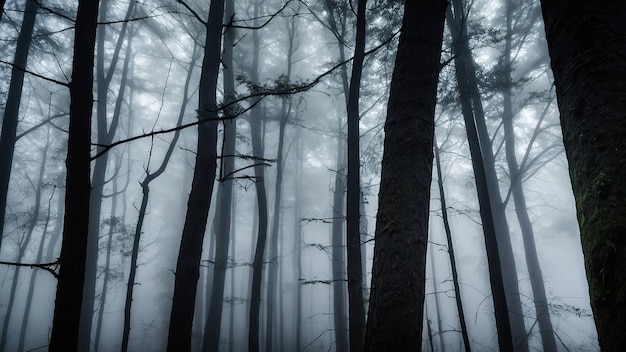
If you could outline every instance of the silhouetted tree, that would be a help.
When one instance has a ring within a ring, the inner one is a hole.
[[[217,85],[221,56],[221,46],[224,9],[224,0],[211,1],[206,29],[206,37],[204,45],[204,54],[199,85],[198,120],[199,118],[195,167],[177,263],[174,292],[170,320],[167,350],[171,352],[187,351],[191,350],[191,340],[196,289],[198,279],[202,247],[216,174],[217,162],[217,126],[218,122],[217,105]]]
[[[422,2],[410,1],[406,2],[397,55],[391,84],[385,129],[385,137],[379,197],[370,301],[365,343],[365,351],[413,351],[421,349],[424,305],[426,254],[433,154],[434,117],[445,12],[448,2],[441,0],[431,0]]]
[[[63,239],[59,261],[60,265],[52,329],[49,348],[51,352],[74,351],[78,349],[78,338],[84,281],[88,231],[90,184],[91,119],[93,104],[93,71],[94,53],[99,0],[79,0],[75,24],[73,66],[71,81],[69,85],[70,95],[70,118],[68,147],[66,163],[67,172],[66,179],[66,194]]]

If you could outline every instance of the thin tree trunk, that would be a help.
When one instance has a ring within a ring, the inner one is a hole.
[[[38,178],[34,185],[35,198],[34,207],[32,211],[32,216],[28,225],[25,236],[18,245],[18,253],[15,262],[21,264],[27,249],[30,244],[31,238],[38,221],[41,205],[41,201],[44,176],[50,143],[49,142],[49,137],[42,151],[42,157],[39,169]],[[4,319],[2,332],[0,338],[0,351],[4,351],[6,347],[8,327],[10,326],[11,317],[17,291],[17,285],[19,281],[19,276],[21,268],[20,266],[15,266],[6,312]]]
[[[512,87],[513,89],[511,55],[513,35],[512,23],[515,7],[512,1],[508,0],[506,4],[506,27],[505,44],[503,56],[503,77],[504,81],[503,100],[503,126],[505,141],[505,150],[509,176],[512,182],[511,187],[516,213],[519,222],[523,240],[525,257],[529,275],[537,319],[544,352],[557,352],[557,347],[547,301],[543,276],[537,253],[532,224],[527,209],[524,192],[522,186],[521,175],[517,161],[515,143],[515,135],[513,124]]]
[[[117,198],[118,188],[117,181],[113,179],[113,185],[112,192],[114,195],[111,204],[108,237],[107,235],[106,246],[105,262],[103,271],[102,290],[100,297],[94,340],[94,351],[98,352],[99,348],[101,333],[104,312],[104,308],[106,304],[110,274],[111,255],[113,236],[118,225],[119,219],[116,219],[117,203]],[[118,166],[120,166],[121,160],[118,161]]]
[[[263,161],[255,161],[254,171],[255,185],[257,192],[258,228],[257,241],[252,266],[251,301],[250,305],[249,326],[248,346],[249,352],[259,352],[261,291],[263,274],[263,265],[267,235],[268,220],[267,197],[265,186],[265,166]],[[254,157],[263,159],[264,155],[262,137],[262,114],[258,100],[257,100],[251,110],[250,117],[251,143]],[[258,83],[258,74],[260,55],[260,37],[256,29],[253,33],[253,61],[250,73],[251,80]],[[261,5],[257,0],[254,6],[254,19],[258,18]]]
[[[25,340],[27,332],[28,325],[32,304],[35,288],[35,286],[38,270],[34,270],[31,274],[24,312],[20,332],[17,351],[24,351]],[[51,206],[55,193],[56,188],[54,187],[48,200],[48,206],[45,223],[43,227],[43,231],[39,245],[35,263],[41,263],[43,258],[43,251],[48,231],[47,232],[51,217]]]
[[[430,255],[430,259],[431,265],[433,285],[433,291],[435,302],[435,308],[437,320],[437,327],[438,329],[437,334],[439,338],[440,351],[445,352],[445,347],[444,340],[442,323],[441,310],[439,298],[439,294],[437,281],[437,277],[435,267],[434,253],[432,251],[433,249],[431,245],[431,250],[429,251]]]
[[[447,2],[442,0],[431,0],[423,2],[407,1],[391,85],[385,129],[385,139],[378,209],[370,301],[365,343],[365,351],[413,351],[421,349],[422,339],[426,257],[431,180],[432,176],[434,119],[444,21]]]
[[[349,340],[351,352],[360,352],[364,350],[365,330],[366,321],[363,294],[361,250],[360,217],[360,203],[361,199],[360,180],[360,140],[359,123],[360,119],[359,104],[362,68],[364,59],[366,31],[366,0],[359,0],[357,7],[357,23],[356,40],[347,110],[348,129],[347,148],[347,184],[346,205],[347,269],[349,312]]]
[[[195,168],[178,258],[176,272],[173,301],[170,320],[167,351],[172,352],[190,351],[194,309],[202,246],[216,173],[217,161],[217,152],[216,148],[217,138],[217,81],[219,72],[221,51],[222,27],[224,12],[224,0],[216,0],[211,2],[208,16],[204,56],[200,80],[198,116],[201,122],[198,126],[198,135]]]
[[[4,228],[6,207],[14,150],[15,146],[20,104],[24,79],[24,70],[27,65],[28,57],[38,6],[36,0],[27,0],[25,5],[24,16],[19,34],[13,63],[14,65],[11,71],[11,79],[2,122],[2,129],[0,135],[0,246],[4,232]],[[4,0],[0,9],[0,19],[3,13]]]
[[[453,243],[450,226],[448,218],[446,200],[442,175],[439,148],[435,138],[434,146],[437,174],[438,187],[440,199],[443,222],[446,235],[448,250],[451,266],[451,271],[455,295],[455,299],[460,322],[461,331],[464,345],[466,352],[470,352],[471,350],[464,312],[462,303],[462,299],[459,282]]]
[[[349,346],[346,301],[346,272],[345,274],[346,263],[345,259],[346,253],[344,238],[345,206],[346,178],[345,174],[346,160],[346,155],[345,140],[342,133],[338,139],[338,158],[336,166],[336,171],[333,195],[332,222],[332,233],[331,237],[332,245],[332,265],[333,295],[333,315],[335,342],[337,352],[345,352],[349,351]]]
[[[502,277],[506,299],[506,309],[513,342],[516,351],[527,351],[528,347],[523,313],[520,300],[517,273],[504,206],[501,198],[490,139],[487,131],[480,93],[478,89],[474,63],[469,50],[466,31],[467,21],[460,1],[454,0],[454,17],[449,9],[448,14],[448,23],[453,34],[456,73],[464,118],[469,118],[474,128],[466,127],[468,134],[477,133],[477,139],[475,147],[470,144],[470,149],[475,148],[481,157],[472,163],[480,163],[486,180],[486,187],[482,190],[488,192],[489,206],[491,214],[487,214],[492,220],[497,242],[499,256],[498,260],[501,273],[496,275]]]
[[[294,232],[295,236],[294,241],[294,254],[295,280],[295,335],[293,347],[294,351],[301,351],[302,298],[302,286],[300,281],[302,277],[302,231],[300,222],[301,216],[301,185],[303,161],[302,142],[301,138],[297,138],[297,149],[296,153],[297,157],[297,164],[295,174],[295,198],[294,221]]]
[[[75,25],[73,67],[70,89],[70,119],[67,159],[66,163],[67,169],[65,211],[62,248],[59,260],[60,268],[57,288],[52,330],[49,348],[50,352],[78,351],[78,336],[85,278],[85,262],[87,253],[90,183],[91,118],[93,103],[93,71],[94,53],[99,0],[79,0]]]

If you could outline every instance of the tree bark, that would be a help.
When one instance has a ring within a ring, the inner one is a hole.
[[[236,140],[237,130],[235,115],[237,111],[227,108],[225,112],[225,118],[222,122],[224,131],[223,138],[221,165],[221,177],[218,190],[219,211],[216,212],[215,226],[216,232],[215,255],[213,275],[207,319],[205,324],[202,350],[206,352],[219,350],[219,344],[221,333],[224,289],[228,259],[228,252],[231,233],[231,220],[233,196],[233,179],[232,174],[235,169]],[[235,36],[234,28],[226,28],[224,35],[224,45],[222,59],[224,65],[223,74],[224,96],[224,103],[229,104],[234,100],[236,95],[234,77],[233,49]],[[230,21],[234,19],[234,0],[225,0],[225,20]]]
[[[357,7],[356,39],[347,109],[348,128],[347,145],[347,183],[346,206],[347,268],[349,313],[348,319],[349,323],[349,340],[351,352],[360,352],[364,350],[365,328],[366,321],[363,295],[361,248],[360,221],[360,203],[361,199],[360,180],[360,158],[359,103],[362,68],[364,59],[366,30],[366,0],[359,0]]]
[[[626,194],[626,123],[626,100],[622,94],[626,88],[626,3],[622,1],[576,2],[557,0],[541,0],[550,57],[555,82],[564,142],[574,194],[592,306],[601,349],[607,351],[620,351],[626,344],[626,274],[626,208],[623,204]]]
[[[70,89],[70,120],[67,159],[66,194],[63,239],[59,261],[60,265],[52,330],[49,350],[53,352],[74,351],[78,349],[78,336],[85,275],[85,262],[87,249],[90,185],[91,118],[93,105],[93,72],[94,52],[99,0],[79,0],[75,28],[73,67]]]
[[[441,0],[430,0],[421,3],[410,1],[406,2],[403,22],[394,71],[392,78],[385,130],[385,137],[373,264],[371,293],[365,343],[365,351],[413,351],[421,349],[422,338],[427,238],[433,155],[434,117],[445,11],[448,2]]]
[[[221,55],[222,26],[224,11],[224,0],[211,1],[206,29],[206,36],[199,91],[199,98],[198,117],[201,122],[198,126],[198,137],[194,173],[176,269],[175,284],[168,336],[168,342],[167,351],[172,352],[189,351],[191,347],[191,340],[196,290],[199,273],[202,245],[206,228],[208,213],[216,175],[217,161],[217,152],[216,147],[217,137],[217,84]]]

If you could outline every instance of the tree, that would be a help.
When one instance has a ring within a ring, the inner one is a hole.
[[[15,145],[19,111],[21,100],[24,76],[28,58],[38,6],[36,0],[27,0],[24,11],[24,17],[18,37],[16,50],[11,75],[10,86],[2,122],[2,128],[0,136],[0,246],[4,232],[4,226],[6,206],[14,151]],[[4,0],[0,9],[0,18],[3,14]]]
[[[231,234],[231,223],[232,205],[236,147],[237,123],[235,119],[237,112],[233,105],[224,109],[225,117],[222,121],[224,132],[220,171],[221,175],[217,193],[217,200],[219,207],[215,216],[215,256],[211,286],[210,299],[208,303],[208,313],[204,329],[203,351],[218,351],[221,329],[224,288],[228,258],[228,251]],[[235,35],[235,29],[227,27],[224,33],[224,39],[222,59],[224,63],[223,78],[225,104],[231,104],[236,96],[234,79],[233,54]],[[234,0],[226,0],[225,5],[225,19],[229,21],[234,20]]]
[[[347,106],[348,133],[347,138],[347,171],[346,218],[347,270],[349,309],[349,335],[350,351],[355,352],[363,351],[366,318],[364,309],[361,254],[360,213],[361,198],[360,179],[360,157],[359,102],[362,70],[365,53],[366,7],[366,0],[359,0],[357,7],[357,29],[354,55]]]
[[[440,150],[435,138],[434,148],[437,177],[437,182],[441,206],[442,217],[445,231],[451,267],[451,272],[455,294],[455,299],[458,313],[465,352],[470,352],[471,350],[468,332],[467,331],[466,321],[463,307],[455,256],[450,226],[448,217],[445,192],[444,191],[444,183],[442,175],[440,155]]]
[[[599,3],[575,2],[560,0],[541,0],[542,8],[549,51],[556,89],[564,142],[576,204],[589,287],[591,302],[597,329],[600,347],[607,351],[619,351],[626,343],[626,275],[626,207],[622,204],[626,194],[626,127],[624,120],[626,113],[626,99],[619,95],[625,90],[626,74],[626,3],[622,1],[603,1]]]
[[[365,342],[365,351],[409,351],[420,350],[425,287],[426,248],[428,233],[429,200],[433,157],[434,116],[445,12],[448,2],[439,0],[431,0],[419,3],[412,1],[406,2],[404,15],[392,81],[385,125],[385,136],[375,242],[370,303]]]
[[[224,13],[224,0],[211,1],[206,29],[206,35],[200,81],[198,109],[198,134],[194,173],[176,268],[175,285],[170,320],[167,349],[171,352],[187,351],[191,350],[191,334],[192,330],[196,289],[198,279],[202,246],[216,174],[217,162],[217,99],[216,95],[221,53],[222,25]]]
[[[75,26],[74,53],[72,63],[73,68],[71,80],[69,84],[70,96],[70,120],[68,146],[66,165],[67,171],[65,209],[63,238],[59,262],[60,268],[59,272],[55,306],[49,351],[70,351],[77,350],[85,270],[85,261],[87,252],[90,182],[91,119],[93,103],[93,64],[99,1],[79,0]]]

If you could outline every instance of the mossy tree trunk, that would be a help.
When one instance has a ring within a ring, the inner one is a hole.
[[[576,204],[591,300],[601,349],[607,351],[619,351],[626,345],[626,247],[626,153],[626,99],[624,95],[626,86],[626,1],[575,2],[562,0],[542,0],[542,9],[561,119],[563,137]]]

